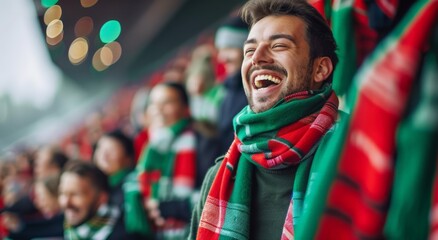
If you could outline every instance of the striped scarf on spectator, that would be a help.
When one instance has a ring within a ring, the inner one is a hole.
[[[65,223],[64,232],[64,238],[71,240],[78,240],[101,239],[107,239],[112,232],[115,224],[120,216],[120,210],[116,207],[111,207],[108,205],[103,205],[98,208],[96,215],[86,222],[76,227],[71,226]]]
[[[194,188],[196,159],[195,153],[194,138],[187,131],[190,121],[189,119],[183,119],[169,128],[162,128],[151,132],[149,145],[141,158],[137,168],[141,192],[144,198],[152,198],[162,200],[167,200],[176,196],[183,197],[187,197]]]
[[[311,190],[312,194],[305,197],[309,208],[313,210],[303,215],[297,235],[299,239],[382,239],[394,179],[394,156],[396,149],[396,136],[417,71],[426,42],[433,26],[437,22],[438,10],[438,1],[421,0],[416,2],[398,25],[379,45],[366,61],[356,76],[353,87],[350,91],[352,95],[351,107],[352,111],[349,119],[341,124],[340,130],[335,133],[320,167],[323,171]],[[417,192],[411,192],[411,197],[417,199]],[[414,149],[409,145],[410,150]]]
[[[137,180],[137,189],[131,184],[125,186],[127,203],[139,207],[143,210],[141,199],[172,200],[177,200],[189,198],[194,190],[196,166],[195,138],[194,134],[190,129],[190,119],[183,119],[172,126],[167,128],[153,129],[150,133],[150,139],[147,148],[141,157],[136,169],[138,173]],[[141,233],[146,236],[154,232],[161,239],[183,239],[187,234],[189,223],[177,219],[167,218],[163,228],[157,229],[153,229],[145,217],[145,213],[138,209],[127,210],[126,219],[133,226],[127,226],[128,231]]]
[[[337,98],[330,85],[325,85],[320,91],[305,91],[290,95],[269,110],[261,113],[253,113],[247,105],[234,119],[234,125],[236,133],[236,137],[223,161],[213,182],[202,213],[198,232],[197,239],[249,239],[249,231],[252,175],[252,168],[258,166],[269,169],[276,169],[283,168],[293,165],[306,165],[306,160],[301,164],[302,160],[333,125],[336,119],[338,102]],[[295,183],[291,187],[293,194],[284,224],[282,239],[293,239],[293,222],[297,221],[296,216],[302,209],[297,209],[300,205],[295,203],[295,197],[304,195],[306,181],[301,180],[306,175],[298,170]]]
[[[188,132],[190,121],[185,118],[169,128],[158,129],[150,132],[148,147],[144,149],[137,165],[135,174],[129,176],[123,187],[125,199],[125,226],[128,232],[133,233],[139,233],[150,238],[154,231],[149,223],[144,207],[144,203],[143,199],[152,198],[162,200],[167,200],[178,197],[182,198],[190,195],[193,189],[195,176],[195,146],[194,137],[190,130]]]

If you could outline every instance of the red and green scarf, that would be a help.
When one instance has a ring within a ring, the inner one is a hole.
[[[148,146],[141,158],[137,166],[138,177],[142,194],[145,198],[152,198],[162,200],[166,200],[177,197],[183,198],[189,196],[194,187],[195,175],[195,168],[196,164],[194,135],[188,129],[190,121],[185,119],[168,128],[157,129],[151,132],[150,141]]]
[[[330,85],[326,85],[319,91],[306,91],[293,94],[282,100],[271,109],[261,113],[253,113],[247,105],[234,119],[234,125],[236,137],[222,163],[210,189],[201,217],[198,232],[197,239],[249,239],[249,228],[252,174],[252,167],[259,166],[270,169],[284,168],[293,165],[307,165],[302,160],[333,125],[337,116],[338,100]],[[282,239],[293,239],[294,229],[292,224],[298,221],[297,216],[301,214],[300,204],[295,204],[295,199],[302,201],[307,182],[302,180],[306,174],[298,168],[293,190],[293,194],[283,228]]]
[[[430,30],[437,20],[438,12],[438,1],[419,0],[415,3],[400,23],[379,45],[366,61],[358,73],[350,91],[352,99],[350,103],[352,111],[349,119],[340,125],[340,130],[335,133],[322,162],[320,176],[309,191],[313,193],[305,198],[312,211],[308,211],[301,218],[301,226],[297,232],[297,238],[302,239],[382,239],[394,178],[394,155],[396,151],[396,136],[419,65],[422,53],[425,48]],[[415,193],[411,197],[418,197]]]
[[[371,23],[383,21],[380,25],[389,25],[393,20],[395,16],[395,12],[398,6],[398,0],[376,0],[372,1],[366,0],[309,0],[308,2],[317,9],[320,14],[325,18],[331,27],[335,39],[338,46],[337,52],[339,61],[333,74],[333,88],[339,96],[344,96],[351,85],[353,78],[359,67],[363,64],[364,60],[374,49],[379,39],[378,32]],[[375,5],[378,12],[387,17],[387,20],[370,13],[370,5]]]
[[[190,129],[190,119],[183,119],[172,126],[167,128],[156,129],[150,132],[149,142],[147,147],[143,152],[136,167],[135,176],[129,176],[124,186],[125,198],[125,226],[128,232],[133,233],[140,233],[145,236],[149,236],[154,232],[148,221],[143,205],[143,199],[153,198],[159,200],[174,200],[187,198],[193,193],[195,180],[196,166],[195,139],[194,133]],[[166,226],[171,225],[173,227],[169,232],[173,233],[182,231],[174,231],[172,230],[186,228],[187,223],[170,219],[166,219]]]

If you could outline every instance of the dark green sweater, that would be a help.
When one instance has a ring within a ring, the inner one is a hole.
[[[279,170],[271,170],[260,168],[254,168],[254,177],[252,205],[251,207],[250,238],[255,240],[259,239],[263,240],[268,239],[280,239],[288,207],[290,202],[296,167]],[[218,161],[207,173],[203,183],[201,190],[200,202],[195,207],[192,217],[192,223],[190,231],[189,239],[196,239],[198,226],[204,204],[212,183],[222,161]]]
[[[292,190],[296,169],[297,166],[279,170],[270,170],[259,167],[254,169],[254,180],[252,188],[252,200],[250,226],[250,239],[253,240],[280,239],[288,208],[291,200]]]

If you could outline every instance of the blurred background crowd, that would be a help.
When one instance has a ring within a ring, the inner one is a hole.
[[[63,237],[67,228],[85,223],[102,209],[100,198],[89,195],[77,201],[70,195],[85,188],[66,180],[78,168],[91,169],[90,164],[106,175],[108,187],[89,185],[106,193],[107,197],[103,202],[120,210],[116,221],[108,224],[114,237],[117,231],[134,239],[150,239],[151,234],[160,239],[181,239],[185,236],[193,205],[205,174],[216,158],[225,154],[234,137],[231,119],[247,104],[240,77],[240,65],[243,57],[242,46],[249,28],[236,17],[238,7],[245,1],[157,0],[141,1],[13,0],[1,8],[0,27],[2,31],[1,56],[0,91],[0,236],[19,239],[53,236]],[[334,88],[343,100],[342,110],[353,113],[356,106],[355,98],[361,91],[351,83],[363,81],[358,72],[368,57],[377,55],[376,51],[384,55],[386,50],[377,46],[389,36],[395,38],[393,31],[404,31],[404,25],[409,26],[404,17],[422,13],[420,8],[413,7],[418,1],[378,1],[356,0],[349,3],[342,1],[311,1],[330,23],[339,46],[340,63],[334,78]],[[430,80],[412,80],[405,101],[401,100],[400,119],[414,111],[423,97],[428,97],[427,103],[434,104],[426,113],[429,119],[428,132],[436,133],[438,127],[436,113],[437,83]],[[431,31],[434,38],[414,47],[422,49],[431,55],[430,59],[421,58],[420,64],[399,66],[411,69],[417,79],[422,79],[423,66],[429,61],[432,65],[432,78],[437,79],[437,19],[430,27],[406,33],[413,35]],[[385,133],[394,142],[395,132]],[[30,53],[28,48],[39,49]],[[435,134],[429,142],[437,140]],[[85,165],[75,166],[79,161]],[[436,149],[432,158],[436,159]]]

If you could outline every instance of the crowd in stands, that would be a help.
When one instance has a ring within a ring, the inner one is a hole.
[[[240,77],[240,66],[242,59],[242,47],[248,32],[248,26],[235,15],[224,22],[217,35],[201,36],[199,41],[183,54],[178,54],[162,67],[139,83],[125,87],[117,92],[100,108],[84,117],[83,122],[70,131],[67,135],[55,142],[39,146],[21,147],[1,161],[0,234],[2,238],[17,239],[30,239],[43,237],[77,239],[182,239],[187,236],[193,207],[197,200],[203,177],[216,158],[225,154],[234,137],[231,118],[247,104]]]
[[[61,239],[185,239],[188,235],[193,208],[199,199],[199,192],[205,175],[218,157],[226,154],[235,136],[232,124],[232,118],[248,104],[242,84],[240,69],[243,56],[242,46],[247,37],[249,27],[238,17],[232,16],[222,23],[214,35],[205,37],[182,54],[176,54],[169,62],[137,84],[125,87],[114,94],[104,106],[84,117],[83,122],[63,138],[49,144],[32,148],[17,147],[12,155],[0,158],[0,238],[17,239],[45,238]],[[356,34],[363,34],[364,38],[357,38],[357,43],[367,47],[358,47],[353,74],[380,41],[392,29],[390,25],[384,25],[384,31],[375,31],[369,26],[365,29],[360,16],[356,16]],[[348,95],[349,83],[343,83],[337,89],[343,96]],[[314,3],[320,12],[324,14],[324,6]],[[346,68],[349,63],[341,60],[340,64]],[[332,22],[332,27],[340,28],[337,22]],[[354,78],[351,76],[335,76],[335,78]],[[359,9],[364,6],[353,6]]]

